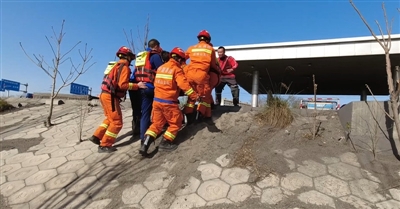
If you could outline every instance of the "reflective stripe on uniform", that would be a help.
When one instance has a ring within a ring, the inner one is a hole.
[[[176,136],[174,135],[168,131],[167,131],[163,134],[171,138],[172,140],[175,139]]]
[[[156,74],[156,78],[160,78],[165,79],[172,80],[173,76],[169,74]]]
[[[157,134],[153,131],[149,130],[147,130],[145,134],[145,135],[149,135],[155,138],[157,138]]]
[[[116,138],[117,136],[118,135],[107,130],[105,134],[105,135],[109,136],[113,138]]]
[[[184,93],[189,96],[190,95],[194,92],[193,88],[190,88],[189,90]]]
[[[129,83],[128,90],[132,90],[134,86],[134,84],[133,83]]]
[[[103,123],[99,126],[104,128],[107,129],[108,127],[108,125],[104,123]]]
[[[212,50],[208,49],[196,48],[191,50],[193,51],[191,52],[204,52],[210,54],[212,54]]]
[[[200,102],[199,105],[202,105],[207,107],[211,107],[211,105],[205,102]]]
[[[188,107],[193,108],[194,106],[194,104],[191,104],[189,103],[185,105]]]

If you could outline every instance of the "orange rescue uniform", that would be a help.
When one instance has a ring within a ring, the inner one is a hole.
[[[118,134],[122,128],[123,124],[122,114],[120,104],[121,99],[126,95],[127,90],[138,90],[138,84],[130,83],[129,80],[131,74],[131,70],[129,67],[129,63],[126,59],[122,59],[118,61],[118,62],[109,73],[109,77],[113,78],[114,86],[113,86],[116,90],[117,94],[112,95],[108,89],[104,87],[105,85],[102,86],[102,92],[99,99],[104,110],[105,119],[95,132],[94,135],[101,140],[100,146],[105,147],[109,147],[113,145]],[[112,104],[115,104],[113,109]],[[115,111],[112,110],[115,108]]]
[[[144,135],[149,135],[155,138],[161,133],[164,126],[167,122],[169,126],[164,135],[165,140],[173,141],[182,125],[183,118],[183,114],[179,107],[179,103],[178,99],[180,90],[181,88],[190,99],[195,101],[197,99],[197,95],[192,87],[191,87],[183,73],[181,66],[176,60],[170,59],[168,62],[160,66],[157,71],[154,83],[155,88],[153,105],[152,116],[152,120],[153,122]]]
[[[201,102],[199,102],[197,110],[205,117],[211,117],[211,104],[213,100],[211,95],[210,78],[209,72],[210,68],[219,69],[216,63],[216,55],[213,47],[204,41],[200,41],[199,43],[193,46],[189,47],[186,53],[186,58],[191,60],[187,67],[187,71],[186,76],[191,85],[193,86],[201,98]],[[187,106],[185,109],[185,113],[191,113],[194,111],[194,107],[195,101],[188,100]]]

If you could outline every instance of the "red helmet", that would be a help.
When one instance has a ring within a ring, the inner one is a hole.
[[[133,54],[133,52],[128,47],[124,46],[122,46],[122,48],[121,46],[117,52],[116,51],[116,56],[120,57],[120,55],[123,55],[131,57],[132,60],[135,59],[135,54]]]
[[[184,59],[185,59],[185,54],[184,50],[180,49],[182,48],[176,47],[175,48],[174,47],[170,53],[171,58],[173,54],[175,54]]]
[[[211,42],[211,37],[210,33],[206,30],[204,30],[200,31],[200,32],[197,37],[197,38],[204,37],[210,40]]]

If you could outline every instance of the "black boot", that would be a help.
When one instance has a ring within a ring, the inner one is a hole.
[[[176,149],[177,149],[178,145],[174,143],[173,142],[173,141],[168,140],[164,138],[163,139],[159,145],[159,149],[161,149],[167,151],[172,151]]]
[[[152,142],[153,143],[155,144],[155,138],[149,135],[145,135],[145,139],[143,141],[142,139],[141,147],[139,151],[140,154],[143,155],[147,155],[147,152]]]
[[[111,146],[99,146],[98,149],[98,153],[111,153],[117,151],[117,149],[115,147]]]
[[[136,117],[134,117],[134,119],[132,121],[132,126],[133,136],[136,136],[140,134],[140,119]]]
[[[88,140],[97,145],[100,145],[100,141],[102,141],[100,139],[93,135],[92,137],[91,135],[91,137],[86,140]]]

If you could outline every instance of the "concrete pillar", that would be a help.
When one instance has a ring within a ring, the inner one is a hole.
[[[259,71],[255,70],[254,72],[253,70],[253,75],[252,92],[252,107],[257,107],[258,105],[258,98],[259,82]]]
[[[367,101],[367,92],[364,88],[364,90],[362,90],[360,97],[360,101]]]

